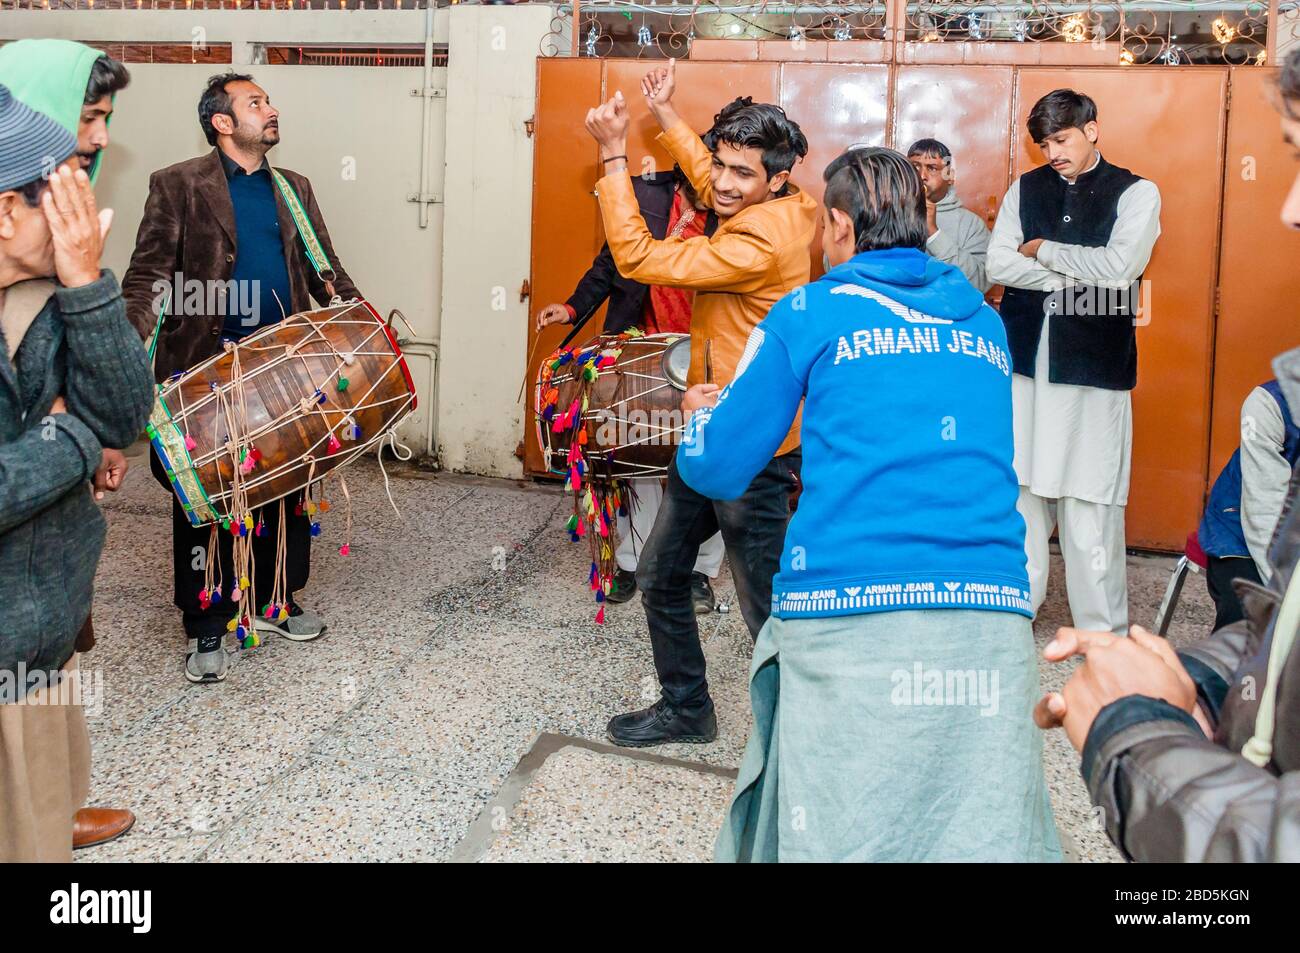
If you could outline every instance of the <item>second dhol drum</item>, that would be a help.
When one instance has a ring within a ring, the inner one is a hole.
[[[690,336],[677,334],[625,335],[600,335],[580,345],[562,348],[542,363],[535,389],[534,406],[540,444],[548,471],[559,474],[569,473],[573,446],[579,445],[588,479],[605,480],[663,477],[685,427],[681,405],[690,346]]]

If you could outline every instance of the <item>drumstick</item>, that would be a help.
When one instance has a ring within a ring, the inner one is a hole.
[[[595,313],[594,309],[583,318],[575,322],[570,331],[557,347],[556,350],[561,350],[567,346]],[[536,337],[525,368],[525,374],[516,402],[522,400],[523,394],[530,381],[529,369],[532,364],[533,354],[540,339],[540,331]]]
[[[711,339],[706,339],[704,351],[704,383],[713,383],[713,377],[711,357]]]
[[[526,361],[524,375],[519,392],[516,399],[517,403],[523,399],[524,392],[530,381],[531,376],[530,372],[541,335],[538,333],[535,338]]]

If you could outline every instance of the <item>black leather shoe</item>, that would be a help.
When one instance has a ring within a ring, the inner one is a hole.
[[[692,597],[695,614],[700,615],[709,614],[715,611],[717,602],[708,577],[701,572],[692,572]]]
[[[662,699],[649,708],[620,715],[610,720],[607,730],[607,737],[613,744],[626,747],[643,747],[671,743],[710,743],[717,739],[717,724],[715,710],[711,698],[700,707],[686,711],[678,710]]]
[[[611,603],[620,604],[629,601],[636,592],[637,588],[635,573],[618,568],[614,575],[611,590],[606,596],[606,601]]]

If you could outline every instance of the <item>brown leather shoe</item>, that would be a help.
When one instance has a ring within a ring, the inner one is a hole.
[[[92,807],[79,810],[74,817],[73,850],[100,845],[119,838],[131,829],[136,819],[133,813],[128,810]]]

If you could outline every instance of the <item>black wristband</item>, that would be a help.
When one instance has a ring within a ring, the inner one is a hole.
[[[628,160],[628,155],[619,155],[602,159],[602,164],[622,159],[623,160]]]

